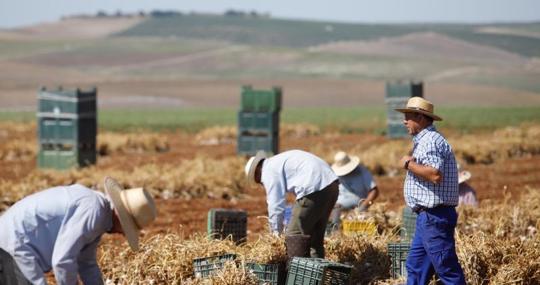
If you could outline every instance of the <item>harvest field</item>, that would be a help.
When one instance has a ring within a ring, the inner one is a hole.
[[[107,279],[116,284],[255,284],[252,276],[235,267],[228,267],[213,279],[193,279],[191,259],[229,252],[239,253],[241,260],[263,262],[285,260],[283,240],[266,234],[266,204],[263,189],[246,187],[243,172],[244,158],[236,155],[236,128],[230,124],[190,130],[165,128],[159,132],[140,124],[138,130],[119,131],[117,126],[109,130],[103,122],[98,137],[98,162],[95,166],[63,172],[35,169],[37,145],[35,122],[24,122],[24,116],[15,116],[19,121],[3,121],[0,126],[3,143],[0,149],[0,209],[5,209],[15,201],[33,192],[55,185],[78,183],[102,189],[102,178],[107,175],[117,178],[125,187],[145,186],[156,197],[159,210],[158,221],[143,232],[145,242],[141,252],[136,254],[129,251],[124,240],[117,236],[105,236],[99,253],[101,267]],[[537,249],[540,242],[538,231],[540,216],[540,126],[533,118],[509,126],[475,127],[464,132],[450,127],[442,127],[462,165],[474,174],[471,183],[477,190],[481,205],[479,209],[461,209],[458,234],[458,253],[470,284],[499,284],[506,279],[518,284],[534,284],[540,280],[540,253]],[[282,150],[297,148],[310,151],[330,162],[335,151],[344,150],[359,155],[364,163],[374,174],[382,194],[370,211],[378,224],[379,234],[374,237],[356,237],[330,236],[326,243],[329,259],[354,265],[353,278],[355,284],[394,284],[399,281],[390,278],[390,265],[385,243],[399,241],[397,231],[403,205],[402,185],[404,173],[394,164],[410,147],[410,140],[390,140],[376,131],[349,132],[313,123],[293,123],[283,122],[280,133]],[[210,241],[205,238],[207,213],[210,208],[241,208],[248,212],[248,244],[239,247],[228,241]],[[119,119],[119,125],[128,123]]]
[[[471,185],[478,191],[479,209],[460,208],[457,234],[457,251],[469,284],[540,284],[540,40],[538,23],[469,25],[452,24],[416,25],[374,25],[285,20],[262,17],[228,17],[190,14],[173,17],[143,17],[69,18],[56,22],[17,29],[0,30],[0,68],[0,76],[0,213],[25,196],[51,186],[79,183],[101,190],[104,176],[114,176],[125,188],[145,186],[157,200],[158,220],[142,232],[142,251],[133,254],[121,236],[104,235],[97,258],[108,284],[256,284],[254,277],[245,270],[245,262],[283,262],[285,258],[284,238],[267,234],[265,194],[261,188],[247,186],[243,172],[246,157],[236,155],[237,121],[241,85],[264,89],[274,86],[283,87],[283,109],[280,116],[280,151],[303,148],[330,162],[336,151],[342,150],[360,156],[362,162],[374,175],[381,193],[369,213],[379,228],[375,236],[329,236],[326,241],[327,259],[353,265],[352,284],[399,284],[404,279],[391,279],[387,243],[399,241],[398,229],[404,204],[402,189],[405,172],[395,164],[411,147],[410,139],[389,140],[386,135],[385,83],[396,79],[424,81],[424,97],[433,102],[444,120],[436,125],[448,139],[461,166],[472,173]],[[73,89],[96,86],[98,110],[97,165],[63,171],[37,169],[36,93],[40,87]],[[248,214],[247,244],[242,245],[206,239],[207,213],[212,208],[245,209]],[[228,265],[212,279],[194,279],[192,259],[226,253],[237,253],[239,266]]]

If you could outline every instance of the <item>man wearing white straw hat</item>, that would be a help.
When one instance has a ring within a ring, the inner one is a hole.
[[[331,167],[334,172],[339,178],[339,195],[331,215],[331,222],[334,227],[338,227],[340,223],[340,216],[342,211],[357,208],[358,211],[363,212],[367,210],[378,196],[378,188],[371,174],[368,169],[361,165],[359,157],[355,156],[350,156],[342,151],[335,153],[334,162]]]
[[[124,190],[113,178],[107,177],[104,182],[106,195],[78,184],[50,188],[28,196],[14,204],[0,218],[0,280],[0,284],[12,285],[27,284],[47,284],[44,272],[53,271],[57,284],[77,284],[79,279],[85,284],[104,284],[96,259],[97,246],[103,233],[124,233],[132,250],[138,250],[138,236],[140,229],[151,223],[156,217],[156,210],[153,198],[142,187]]]
[[[286,192],[296,195],[296,200],[292,212],[291,219],[287,227],[287,234],[291,235],[296,234],[310,235],[310,251],[311,257],[324,258],[324,236],[329,216],[338,196],[338,179],[328,164],[320,158],[310,153],[299,150],[290,150],[267,158],[264,152],[259,152],[254,156],[250,158],[245,167],[245,173],[249,183],[254,182],[263,185],[266,191],[270,229],[275,233],[281,233],[283,229],[283,215],[286,204]]]
[[[461,170],[459,163],[458,165],[458,172],[459,194],[459,201],[458,206],[463,206],[478,207],[478,202],[476,192],[467,182],[472,176],[469,171]]]
[[[404,155],[399,162],[399,166],[407,170],[406,178],[404,184],[404,195],[406,204],[418,214],[416,222],[416,230],[406,262],[407,274],[407,284],[428,284],[435,271],[443,284],[465,284],[464,275],[456,254],[454,234],[457,221],[457,213],[455,208],[458,204],[458,173],[455,157],[451,147],[446,140],[435,128],[432,121],[439,121],[443,119],[434,113],[434,107],[432,103],[420,97],[413,97],[408,100],[406,107],[396,110],[405,114],[404,122],[409,134],[413,136],[413,150],[412,155]]]

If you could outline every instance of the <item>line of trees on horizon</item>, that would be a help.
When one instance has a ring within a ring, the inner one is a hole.
[[[79,18],[87,19],[94,18],[120,18],[143,17],[149,16],[150,17],[172,17],[186,15],[217,15],[215,14],[193,12],[186,13],[176,10],[153,10],[146,12],[142,10],[137,12],[127,13],[120,10],[110,13],[103,10],[99,10],[94,14],[80,14],[64,16],[61,17],[62,20],[66,19]],[[227,17],[257,18],[271,18],[270,13],[261,13],[254,10],[246,12],[246,11],[231,9],[229,9],[220,15]]]

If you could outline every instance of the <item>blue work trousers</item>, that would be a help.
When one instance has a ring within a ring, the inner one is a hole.
[[[457,214],[454,207],[439,207],[431,209],[426,209],[420,212],[417,218],[416,225],[416,231],[411,246],[406,263],[407,273],[407,285],[419,285],[428,284],[435,272],[436,272],[442,283],[456,285],[466,284],[464,275],[456,254],[455,245],[454,232],[457,220]]]

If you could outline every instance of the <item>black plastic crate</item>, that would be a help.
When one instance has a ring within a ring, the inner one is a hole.
[[[243,210],[221,209],[211,209],[208,213],[208,217],[207,230],[209,237],[217,239],[224,239],[231,235],[233,241],[240,243],[246,241],[247,231],[247,213]]]
[[[388,243],[387,245],[388,253],[391,258],[391,272],[392,278],[398,278],[401,276],[406,277],[407,275],[406,265],[406,261],[410,248],[410,243]]]
[[[265,284],[270,285],[281,285],[285,283],[286,275],[285,269],[285,265],[280,263],[271,264],[246,263],[246,268],[256,276],[259,280],[259,284],[261,285]]]
[[[211,257],[197,258],[193,260],[194,276],[200,278],[205,278],[210,276],[218,270],[222,269],[224,265],[227,261],[233,261],[237,258],[236,254],[226,254],[222,255],[214,256]]]
[[[344,285],[349,284],[352,266],[341,264],[318,258],[310,258],[294,257],[289,267],[286,285]]]

